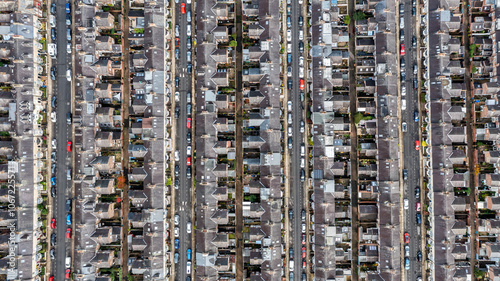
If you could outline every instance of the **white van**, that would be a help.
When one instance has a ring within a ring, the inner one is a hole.
[[[289,271],[292,272],[294,271],[294,261],[292,260],[290,260],[289,265]]]
[[[56,45],[57,44],[51,43],[47,45],[49,55],[52,59],[56,59],[57,54],[57,50]]]

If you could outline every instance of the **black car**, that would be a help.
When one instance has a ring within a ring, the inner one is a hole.
[[[401,81],[404,82],[406,78],[405,72],[403,70],[401,73]]]
[[[66,202],[66,212],[69,212],[67,213],[71,212],[72,207],[72,203],[71,199],[67,199]]]
[[[174,169],[174,172],[176,177],[179,176],[179,167],[177,164]]]
[[[417,253],[417,259],[420,263],[422,260],[422,253],[423,252],[419,251]]]
[[[54,244],[52,245],[56,244],[56,235],[57,234],[53,233],[51,235],[51,244]]]
[[[408,172],[407,169],[403,169],[403,179],[406,180],[407,180],[408,176]]]
[[[303,17],[301,16],[299,16],[298,21],[299,27],[302,27],[303,25]]]
[[[300,53],[304,52],[304,45],[303,41],[300,41],[299,44],[299,51]]]
[[[191,167],[188,167],[186,173],[188,179],[192,178],[191,177]]]
[[[415,47],[416,47],[417,43],[416,37],[414,35],[412,38],[412,46]]]
[[[414,6],[412,9],[412,15],[415,16],[416,14],[416,9]]]
[[[176,119],[179,118],[180,110],[179,106],[176,106],[175,109],[174,116]]]
[[[71,25],[71,14],[66,14],[66,25]]]
[[[56,108],[57,104],[57,100],[56,96],[53,96],[51,102],[52,107],[55,108]]]
[[[289,259],[293,259],[294,258],[294,254],[293,249],[291,246],[289,249]]]
[[[191,132],[188,132],[187,135],[187,143],[190,144],[191,144],[192,139],[191,138]]]
[[[418,199],[420,196],[420,188],[417,186],[415,189],[415,195]]]
[[[51,67],[50,71],[50,75],[52,80],[56,80],[57,70],[56,72],[56,67],[54,66],[52,67]]]
[[[416,215],[416,221],[419,226],[421,223],[421,215],[422,214],[418,213]]]
[[[53,198],[56,197],[56,188],[57,187],[53,186],[51,188],[51,195]]]
[[[175,179],[174,184],[174,188],[177,189],[179,188],[179,180],[177,179]]]
[[[403,68],[405,67],[405,60],[403,56],[400,61],[400,65],[402,69]]]
[[[415,78],[413,79],[414,89],[417,89],[418,87],[418,80]]]
[[[289,210],[289,219],[292,220],[293,218],[293,210]]]
[[[300,179],[302,183],[303,182],[305,181],[305,173],[304,169],[301,169]]]
[[[193,64],[189,63],[187,65],[187,73],[190,74],[192,73],[192,65]]]
[[[291,79],[288,79],[288,83],[287,81],[288,86],[288,90],[291,90],[293,87],[292,83],[293,83]]]
[[[56,39],[56,32],[55,28],[52,28],[51,31],[51,37],[52,41],[55,41]]]
[[[54,150],[51,154],[51,160],[55,162],[57,161],[56,153]]]
[[[177,75],[175,78],[175,87],[179,87],[179,78]]]

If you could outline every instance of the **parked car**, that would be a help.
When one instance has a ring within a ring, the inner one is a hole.
[[[179,239],[177,238],[175,238],[174,242],[174,246],[176,250],[179,249]]]
[[[176,226],[179,225],[180,218],[178,214],[177,213],[174,217],[174,223]]]
[[[191,118],[187,118],[187,128],[190,129],[191,129]]]
[[[66,223],[67,225],[71,225],[72,221],[72,218],[71,214],[67,214],[66,219]]]
[[[410,268],[410,262],[408,257],[405,257],[405,270],[409,270]]]
[[[415,150],[419,151],[418,150],[420,149],[420,144],[419,140],[415,140]]]
[[[67,148],[67,152],[72,152],[72,143],[73,142],[69,141],[67,143],[66,150]]]
[[[69,14],[71,13],[71,8],[70,3],[66,3],[66,13]]]
[[[51,189],[51,195],[54,199],[56,196],[56,190],[55,186],[52,186]]]
[[[402,44],[400,46],[400,55],[403,56],[405,55],[405,46],[406,45]]]
[[[191,259],[191,254],[192,252],[190,248],[188,248],[186,252],[187,256],[187,260],[190,261]]]
[[[404,234],[404,243],[409,243],[409,238],[410,240],[409,235],[406,231]]]
[[[186,12],[186,5],[185,3],[181,3],[180,8],[180,10],[181,14],[185,14]]]
[[[67,239],[71,239],[71,228],[68,227],[66,230],[66,237]]]
[[[56,235],[57,234],[53,233],[51,235],[51,243],[52,245],[56,244]]]
[[[55,218],[52,218],[50,224],[51,229],[55,229],[56,225],[56,221]]]
[[[421,215],[422,214],[418,213],[416,215],[416,221],[419,226],[421,223]]]
[[[421,204],[422,203],[418,202],[416,204],[416,211],[419,212],[421,211]]]

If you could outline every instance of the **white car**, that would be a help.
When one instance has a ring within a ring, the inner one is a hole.
[[[299,78],[304,78],[304,67],[299,67]]]
[[[287,36],[286,34],[287,38],[288,43],[289,42],[293,39],[292,38],[291,30],[287,30]]]
[[[191,103],[192,102],[191,97],[191,92],[188,92],[186,98],[187,103]]]
[[[180,218],[178,214],[177,213],[174,217],[174,223],[176,226],[180,224],[179,223]]]
[[[193,2],[191,0],[187,0],[186,2],[187,4],[191,4]]]
[[[71,75],[71,71],[69,68],[66,72],[66,75],[67,81],[71,82],[72,79]]]
[[[180,36],[179,25],[176,25],[175,28],[175,37],[179,37]]]
[[[191,274],[191,264],[192,264],[189,260],[187,263],[186,272],[187,274]]]
[[[192,35],[191,32],[191,25],[187,25],[187,36],[191,36]]]
[[[288,124],[290,124],[291,126],[292,122],[292,114],[290,113],[288,113]]]
[[[404,199],[404,209],[409,209],[409,200],[408,199]]]
[[[179,233],[179,229],[180,228],[176,227],[174,229],[174,235],[175,237],[179,237],[179,235],[180,231]]]
[[[187,146],[187,156],[191,156],[192,148],[191,146]]]
[[[406,94],[406,87],[404,86],[402,86],[401,91],[402,96],[405,96]]]
[[[187,225],[187,233],[191,233],[192,229],[192,225],[191,222],[188,222]]]
[[[304,38],[304,34],[303,30],[299,30],[299,40],[303,40]]]
[[[300,166],[301,168],[305,168],[305,158],[302,157],[301,159]]]
[[[288,101],[287,104],[288,111],[291,112],[292,110],[292,101]]]
[[[290,138],[293,134],[292,128],[290,125],[288,128],[288,135]]]
[[[289,43],[287,45],[287,53],[291,53],[292,51],[292,45],[293,44]]]
[[[57,141],[58,140],[54,139],[52,141],[52,148],[55,149],[56,149],[57,145]]]
[[[301,56],[299,58],[299,66],[302,67],[304,66],[304,58],[305,57]]]
[[[175,161],[179,161],[180,159],[179,155],[179,151],[177,149],[174,153],[174,157]]]
[[[72,50],[71,45],[71,43],[67,43],[67,53],[70,54],[71,54]]]
[[[179,102],[179,96],[180,96],[179,92],[175,92],[175,101],[178,102]]]
[[[50,116],[51,120],[51,121],[55,123],[57,118],[56,113],[55,111],[52,111]]]

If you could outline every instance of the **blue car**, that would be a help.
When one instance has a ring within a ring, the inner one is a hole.
[[[66,223],[67,225],[71,225],[71,221],[72,217],[71,219],[71,214],[67,214]]]
[[[51,185],[55,186],[56,184],[56,178],[55,177],[51,177],[50,181],[51,183]]]
[[[405,257],[405,270],[409,270],[410,268],[410,261],[408,257]]]
[[[418,111],[415,111],[414,114],[414,121],[417,122],[419,121],[419,116]]]
[[[416,215],[416,221],[419,226],[421,223],[421,215],[422,214],[418,213]]]
[[[70,7],[70,3],[66,3],[66,13],[69,14],[70,14],[71,10]]]
[[[175,249],[179,249],[179,240],[177,237],[174,241],[174,245]]]
[[[191,248],[187,249],[187,260],[190,261],[191,261],[191,249],[189,249]]]

